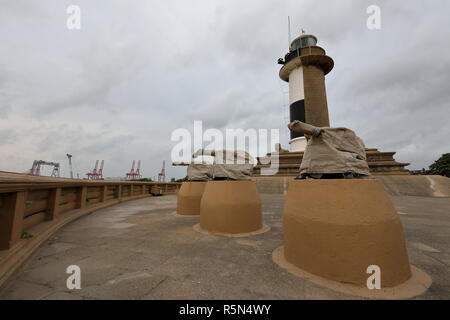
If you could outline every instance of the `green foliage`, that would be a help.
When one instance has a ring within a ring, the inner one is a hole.
[[[187,176],[181,179],[176,180],[175,182],[184,182],[188,181],[188,177]]]
[[[143,178],[139,179],[135,179],[129,181],[145,182],[150,182],[154,181],[150,178]]]
[[[21,237],[23,239],[29,239],[33,237],[33,235],[28,233],[29,232],[22,232]]]
[[[441,175],[450,178],[450,153],[447,153],[443,155],[430,166],[429,169],[430,169],[428,173],[430,174],[437,175]]]

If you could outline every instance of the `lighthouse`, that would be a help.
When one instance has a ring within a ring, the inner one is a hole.
[[[325,50],[317,45],[318,40],[315,36],[303,33],[289,43],[289,51],[284,57],[277,60],[281,66],[279,73],[280,78],[289,84],[290,123],[296,120],[318,127],[330,127],[325,81],[325,76],[332,71],[334,64],[333,59],[326,55]],[[258,158],[258,163],[255,169],[254,176],[260,176],[262,168],[268,168],[274,156],[279,167],[274,176],[298,176],[299,165],[302,161],[307,142],[305,136],[301,133],[291,131],[290,152],[285,152],[280,146],[276,146],[276,152],[267,154],[266,158]],[[371,173],[375,174],[402,175],[410,174],[405,168],[410,164],[397,162],[394,158],[395,152],[381,152],[376,149],[365,149]]]
[[[281,79],[289,83],[290,122],[297,120],[319,127],[330,127],[325,82],[325,76],[334,68],[334,62],[332,58],[326,55],[325,50],[317,45],[317,39],[314,35],[302,34],[290,43],[289,52],[286,54],[284,59],[279,59],[278,63],[283,65],[279,73]],[[301,134],[291,132],[290,149],[291,152],[300,152],[305,150],[306,146],[306,138]]]

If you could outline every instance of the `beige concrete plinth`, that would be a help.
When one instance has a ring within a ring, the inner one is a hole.
[[[273,261],[280,267],[292,274],[303,279],[314,283],[318,285],[335,291],[354,296],[364,297],[374,299],[385,299],[389,300],[400,299],[409,299],[423,294],[432,284],[432,280],[430,276],[421,270],[411,265],[412,273],[412,277],[405,282],[397,286],[371,290],[366,287],[357,286],[352,284],[330,280],[324,278],[305,271],[288,262],[285,258],[284,253],[284,248],[280,247],[275,250],[272,255]]]
[[[237,234],[252,233],[257,231],[263,229],[261,202],[254,181],[209,181],[206,186],[201,202],[200,217],[200,228],[211,233],[226,234]]]
[[[309,273],[329,280],[366,287],[369,276],[367,272],[368,267],[374,265],[379,266],[381,270],[381,288],[392,287],[402,284],[411,278],[411,270],[408,259],[401,222],[396,211],[381,182],[373,179],[343,179],[341,180],[296,180],[290,182],[284,212],[284,257],[291,264]]]
[[[184,216],[196,216],[200,215],[200,204],[207,182],[183,182],[181,187],[177,195],[177,214]]]

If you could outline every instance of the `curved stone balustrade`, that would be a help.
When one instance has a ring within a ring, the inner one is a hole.
[[[0,172],[0,288],[7,280],[48,237],[62,226],[82,216],[103,208],[115,205],[121,202],[152,196],[177,193],[181,185],[180,183],[168,183],[101,180],[97,181],[42,177],[4,172]]]

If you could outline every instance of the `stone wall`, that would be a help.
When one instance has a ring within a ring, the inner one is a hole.
[[[392,196],[406,196],[429,197],[450,197],[450,179],[442,176],[414,176],[402,175],[398,176],[394,175],[381,175],[374,177],[383,183],[388,194]],[[257,177],[252,177],[256,184],[259,193],[264,194],[287,194],[289,182],[295,177],[279,176],[265,177],[259,176]]]

